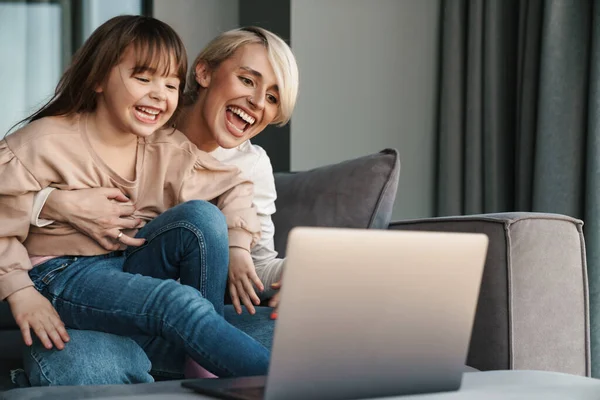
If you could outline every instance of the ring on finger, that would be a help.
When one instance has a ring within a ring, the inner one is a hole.
[[[120,230],[119,234],[118,234],[116,239],[119,240],[120,240],[123,235],[123,232],[121,231]]]

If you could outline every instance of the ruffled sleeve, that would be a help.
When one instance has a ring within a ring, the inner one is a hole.
[[[40,184],[20,161],[16,156],[9,146],[6,139],[0,142],[0,195],[19,195],[29,191],[37,191],[41,190]]]
[[[223,164],[205,153],[199,153],[191,170],[182,183],[179,198],[180,202],[192,200],[206,200],[215,203],[225,216],[229,230],[229,247],[242,247],[248,251],[259,241],[261,233],[261,226],[253,200],[253,183],[248,179],[243,177],[240,170],[234,166]]]
[[[25,168],[10,148],[6,140],[1,140],[0,145],[0,213],[0,268],[0,299],[3,300],[11,294],[23,288],[33,285],[27,271],[31,269],[31,265],[28,254],[22,243],[26,238],[29,231],[29,226],[33,197],[33,192],[41,189],[39,184],[29,171]]]

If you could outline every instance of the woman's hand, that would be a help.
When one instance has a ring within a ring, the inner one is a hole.
[[[93,188],[92,189],[66,190],[55,190],[50,193],[40,215],[42,218],[69,223],[76,229],[91,237],[107,250],[113,251],[119,249],[121,243],[128,246],[141,246],[146,240],[123,235],[119,236],[122,229],[133,229],[139,227],[142,221],[135,218],[128,218],[135,212],[135,207],[129,203],[129,199],[117,188]]]
[[[232,302],[235,309],[238,314],[242,313],[241,303],[243,303],[251,314],[255,314],[255,310],[254,305],[260,305],[260,300],[253,286],[253,283],[260,292],[264,291],[264,286],[258,277],[256,273],[253,261],[250,252],[244,249],[236,247],[230,247],[229,256],[230,256],[229,267],[229,290]]]
[[[69,341],[70,339],[64,325],[55,309],[47,299],[37,291],[34,287],[30,286],[20,290],[10,295],[7,299],[11,309],[13,316],[21,331],[24,342],[28,346],[32,346],[32,339],[30,330],[33,330],[44,346],[44,347],[51,350],[54,344],[61,351],[64,347],[64,343]]]
[[[274,308],[274,309],[271,315],[271,319],[277,319],[278,313],[278,307],[280,300],[281,279],[280,281],[273,283],[271,286],[272,289],[278,290],[274,295],[269,301],[268,304],[269,306]]]

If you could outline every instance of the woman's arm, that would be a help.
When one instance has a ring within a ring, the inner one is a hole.
[[[275,228],[272,219],[272,214],[276,212],[275,203],[277,196],[272,166],[269,158],[265,151],[258,146],[253,145],[259,152],[259,157],[250,174],[251,179],[254,183],[254,202],[261,225],[261,237],[257,244],[252,249],[252,256],[257,274],[263,283],[266,290],[259,294],[261,300],[269,298],[273,296],[275,292],[270,285],[280,281],[285,260],[277,257],[278,254],[274,247],[274,238]]]
[[[221,163],[206,153],[198,151],[193,169],[182,179],[181,186],[176,197],[178,203],[199,199],[213,201],[225,216],[228,230],[230,264],[228,286],[232,302],[239,315],[242,311],[241,302],[245,305],[251,314],[255,313],[253,304],[258,305],[260,301],[254,289],[254,285],[261,291],[265,289],[256,273],[250,253],[251,249],[260,240],[261,230],[260,222],[253,204],[254,186],[250,180],[243,176],[239,168]]]
[[[115,241],[122,229],[133,229],[138,227],[143,221],[131,217],[135,210],[134,206],[130,204],[129,199],[117,188],[98,188],[74,190],[53,190],[53,188],[47,188],[35,194],[32,211],[31,224],[40,227],[46,226],[56,221],[68,223],[78,230],[93,238],[104,248],[108,250],[116,250],[121,246]],[[139,246],[144,243],[144,239],[137,239],[122,234],[118,241],[128,246]]]

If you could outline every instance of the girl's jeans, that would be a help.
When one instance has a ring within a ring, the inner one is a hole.
[[[66,326],[70,328],[71,340],[63,351],[44,351],[37,341],[25,357],[25,365],[32,384],[74,384],[68,380],[54,379],[46,376],[54,371],[58,376],[69,370],[72,374],[87,375],[102,375],[101,371],[83,371],[87,365],[98,369],[98,361],[87,362],[100,355],[108,368],[118,368],[121,350],[131,356],[129,363],[140,363],[147,372],[149,363],[137,347],[144,349],[151,360],[159,354],[162,359],[169,353],[176,358],[181,354],[187,354],[209,371],[220,377],[266,375],[270,352],[260,343],[225,320],[223,304],[228,270],[228,234],[224,216],[214,205],[203,201],[190,201],[168,210],[142,228],[137,236],[148,239],[141,247],[94,257],[61,257],[52,259],[30,271],[30,276],[37,289],[52,302]],[[124,381],[141,382],[151,379],[148,374],[125,374]],[[82,342],[90,353],[82,352]],[[115,382],[90,382],[95,383],[119,383]],[[36,367],[40,382],[36,378]]]

